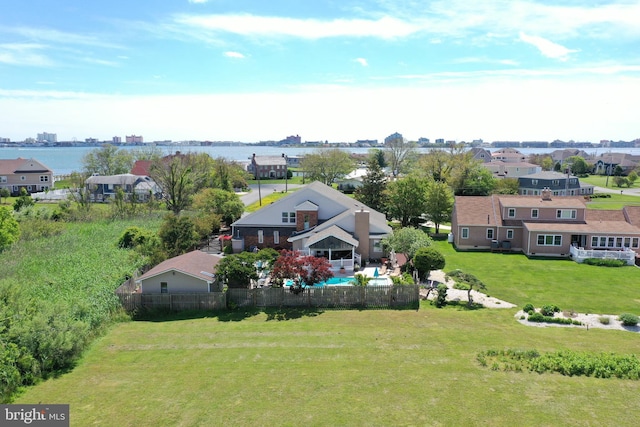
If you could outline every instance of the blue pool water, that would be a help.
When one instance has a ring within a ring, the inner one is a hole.
[[[350,283],[354,280],[354,277],[333,277],[324,282],[319,283],[314,285],[314,287],[333,286],[354,286]],[[369,282],[369,285],[377,285],[382,284],[387,285],[386,279],[374,279]],[[285,286],[291,286],[293,282],[292,280],[288,280],[285,282]]]

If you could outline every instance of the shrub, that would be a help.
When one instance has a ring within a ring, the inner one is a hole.
[[[626,262],[624,260],[614,259],[589,258],[588,258],[583,261],[584,265],[585,264],[597,266],[612,267],[621,267],[626,266]]]
[[[639,323],[640,319],[637,315],[629,313],[624,313],[619,315],[618,319],[622,322],[623,326],[635,326]]]
[[[434,301],[434,305],[439,308],[440,308],[446,305],[447,290],[448,290],[447,286],[444,284],[439,284],[437,288],[437,293],[436,297]]]
[[[529,313],[530,311],[534,311],[535,313],[535,309],[534,306],[530,303],[528,303],[524,306],[523,311]]]
[[[545,305],[541,307],[540,312],[543,316],[553,316],[554,314],[555,313],[560,312],[560,308],[558,306],[554,305]]]
[[[544,322],[545,316],[540,313],[534,313],[530,315],[529,314],[528,321],[532,322],[536,322],[539,323]]]
[[[604,325],[609,325],[610,323],[610,317],[608,316],[600,316],[599,318],[599,322]]]

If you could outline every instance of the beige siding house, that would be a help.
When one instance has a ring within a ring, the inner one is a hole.
[[[11,192],[12,196],[19,196],[23,188],[30,194],[32,193],[46,191],[53,188],[53,171],[40,162],[32,158],[30,159],[16,158],[18,159],[0,159],[0,188],[7,188]]]
[[[199,251],[193,251],[170,259],[159,264],[138,278],[136,283],[141,293],[146,294],[207,293],[220,291],[215,275],[215,267],[223,256],[209,254]]]
[[[596,211],[588,210],[583,197],[553,197],[548,189],[543,191],[542,196],[522,196],[496,195],[480,197],[456,197],[452,217],[452,242],[458,250],[471,250],[516,251],[533,256],[582,257],[581,251],[585,252],[584,257],[606,257],[635,260],[636,254],[640,253],[640,207],[626,207],[621,210]]]

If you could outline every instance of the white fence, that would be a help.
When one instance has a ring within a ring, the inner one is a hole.
[[[636,254],[633,250],[626,248],[623,250],[587,250],[572,246],[570,248],[570,252],[572,259],[581,264],[586,258],[613,259],[617,259],[624,260],[629,265],[634,265],[635,263]]]

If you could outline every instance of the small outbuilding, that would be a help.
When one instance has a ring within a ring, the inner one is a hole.
[[[202,293],[217,292],[221,290],[215,275],[215,267],[223,257],[219,255],[208,254],[198,250],[191,252],[166,260],[151,269],[139,277],[136,282],[142,294],[151,294]]]

